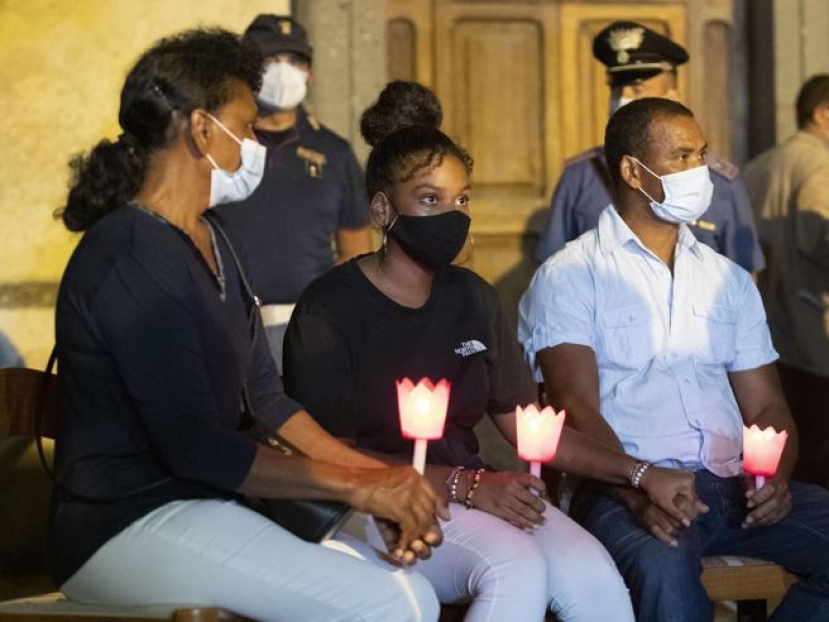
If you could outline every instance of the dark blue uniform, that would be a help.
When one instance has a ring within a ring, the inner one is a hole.
[[[552,198],[550,219],[545,231],[541,234],[536,254],[539,261],[543,261],[570,241],[596,226],[601,212],[612,202],[608,189],[610,183],[603,147],[597,147],[568,160]],[[714,188],[711,206],[700,219],[690,224],[690,228],[698,239],[751,272],[759,272],[765,268],[765,261],[758,240],[749,198],[736,166],[709,154],[708,163]]]
[[[244,201],[216,208],[242,241],[248,262],[253,289],[265,304],[285,304],[295,302],[307,284],[334,266],[334,233],[340,229],[360,229],[368,225],[368,203],[362,170],[349,143],[322,125],[300,108],[296,125],[285,133],[256,130],[257,137],[268,149],[266,170],[262,182],[253,194]]]

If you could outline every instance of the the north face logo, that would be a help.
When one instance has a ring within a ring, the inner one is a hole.
[[[454,352],[459,355],[466,357],[481,352],[486,351],[487,347],[478,340],[469,340],[461,343],[460,347],[456,348]]]

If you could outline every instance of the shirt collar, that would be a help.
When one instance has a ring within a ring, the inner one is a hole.
[[[604,255],[610,255],[618,248],[632,241],[643,250],[647,250],[641,241],[620,216],[611,203],[605,209],[600,217],[598,227],[599,248]],[[701,261],[704,257],[699,247],[699,242],[686,224],[680,223],[677,244],[682,251],[689,250]]]

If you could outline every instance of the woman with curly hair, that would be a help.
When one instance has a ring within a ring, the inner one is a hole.
[[[409,467],[391,467],[353,451],[323,431],[299,404],[286,396],[262,335],[262,327],[246,289],[242,270],[219,218],[208,207],[245,198],[261,180],[265,154],[252,132],[262,64],[257,52],[234,34],[220,30],[193,30],[162,40],[143,55],[128,75],[121,94],[119,120],[123,133],[116,142],[104,141],[73,162],[74,178],[62,218],[69,230],[85,232],[64,273],[58,298],[56,327],[63,415],[58,434],[50,540],[51,565],[55,581],[71,600],[109,604],[208,603],[259,620],[435,620],[439,609],[432,589],[422,576],[383,561],[373,548],[344,536],[328,546],[305,542],[243,504],[242,496],[340,500],[382,519],[397,565],[427,557],[440,539],[434,488]],[[279,433],[309,457],[285,456],[240,431],[242,401],[260,426]]]

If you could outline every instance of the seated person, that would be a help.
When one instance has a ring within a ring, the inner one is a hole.
[[[85,232],[65,269],[57,301],[56,331],[63,413],[56,446],[50,541],[50,565],[55,582],[72,601],[118,605],[189,603],[223,607],[253,620],[366,620],[411,622],[436,619],[440,610],[434,591],[424,577],[383,560],[367,544],[346,538],[324,545],[304,541],[243,503],[243,496],[338,500],[395,522],[381,523],[399,561],[410,562],[439,542],[434,488],[410,467],[392,467],[349,448],[324,432],[300,405],[286,396],[258,322],[252,328],[248,320],[253,304],[242,286],[243,274],[212,205],[245,197],[258,183],[264,168],[264,147],[254,141],[255,98],[261,79],[261,60],[256,50],[232,33],[220,30],[193,30],[162,40],[142,55],[123,85],[119,118],[123,133],[116,142],[105,140],[73,162],[74,179],[62,217],[69,230]],[[242,389],[252,414],[310,457],[285,456],[240,431]]]
[[[628,592],[607,553],[588,533],[536,495],[546,492],[543,481],[529,474],[488,470],[479,455],[474,426],[488,413],[509,442],[516,443],[515,408],[534,402],[538,391],[521,359],[520,351],[494,289],[471,271],[451,265],[467,238],[470,222],[470,157],[438,129],[441,118],[439,103],[431,92],[414,83],[394,82],[362,116],[361,129],[372,149],[366,171],[372,214],[384,233],[382,248],[335,268],[311,284],[299,299],[286,335],[285,381],[287,393],[304,402],[327,430],[389,460],[411,460],[412,446],[400,433],[395,380],[445,377],[452,386],[444,439],[429,442],[426,475],[434,485],[447,489],[452,519],[442,524],[445,543],[416,568],[429,579],[443,603],[472,601],[466,620],[542,620],[548,608],[562,620],[633,620]],[[637,462],[620,451],[604,448],[571,431],[562,438],[556,465],[624,486]],[[690,473],[673,480],[668,469],[647,470],[642,488],[676,520],[688,522],[694,511]]]
[[[604,142],[619,201],[604,211],[597,226],[541,265],[521,301],[519,337],[530,363],[553,405],[567,408],[568,424],[598,441],[656,465],[694,470],[698,497],[711,509],[689,525],[680,524],[636,490],[588,483],[574,490],[570,513],[608,548],[630,588],[638,620],[710,620],[713,612],[700,580],[702,555],[742,555],[774,561],[800,577],[775,614],[774,620],[829,620],[829,492],[789,479],[797,457],[797,433],[779,386],[772,347],[760,297],[748,272],[695,239],[686,225],[706,210],[711,197],[711,183],[705,162],[706,141],[691,112],[679,103],[652,97],[628,104],[610,119]],[[741,454],[744,424],[789,431],[778,473],[757,490],[753,479],[742,477]]]

